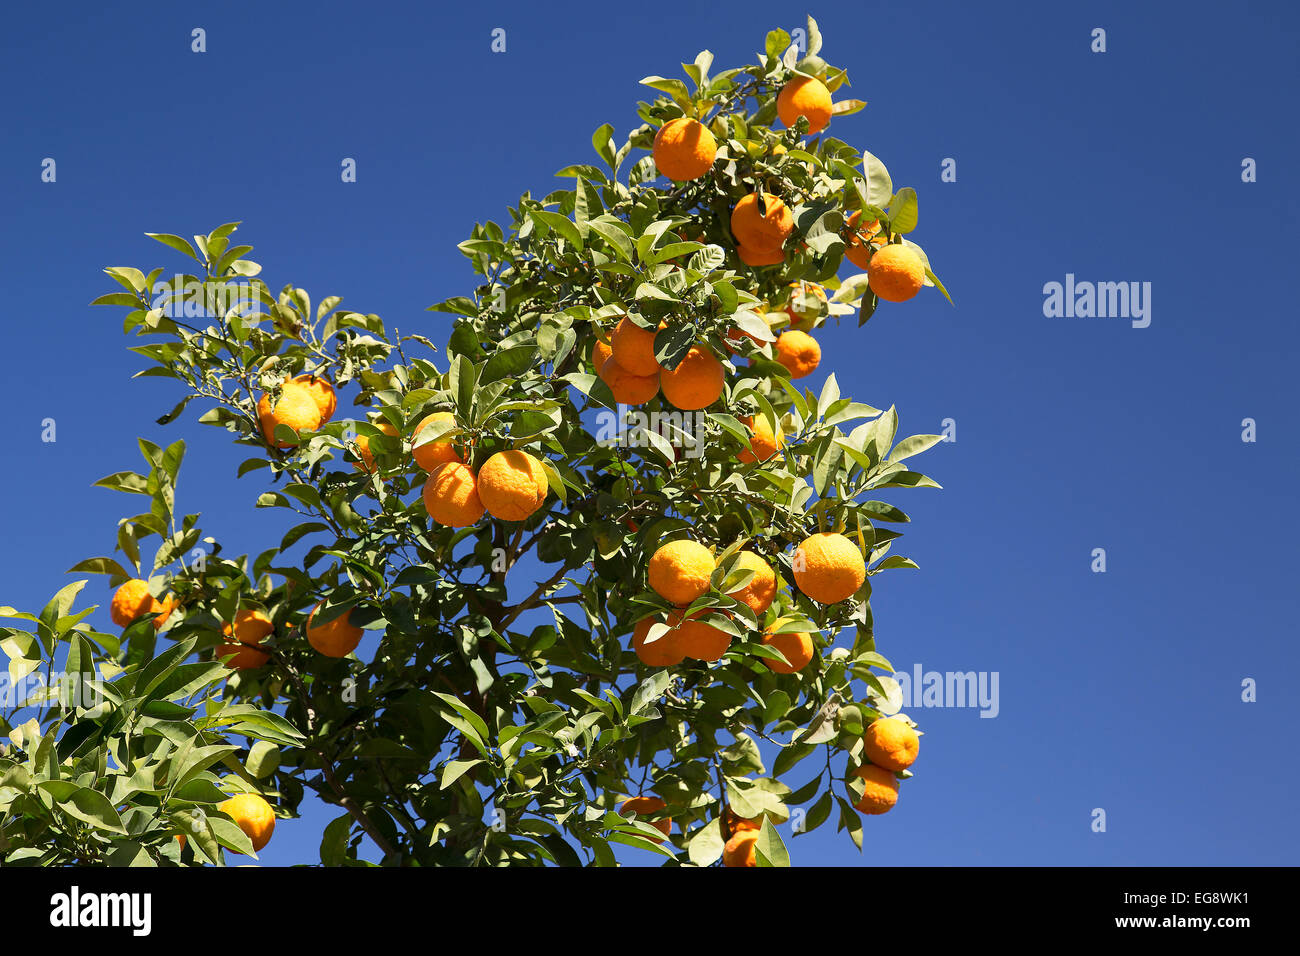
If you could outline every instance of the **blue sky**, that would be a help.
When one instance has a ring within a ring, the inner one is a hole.
[[[226,3],[215,9],[136,1],[123,7],[22,5],[8,11],[0,97],[6,119],[0,178],[5,227],[0,237],[8,354],[0,401],[7,432],[0,602],[37,610],[82,557],[110,553],[125,498],[90,484],[106,473],[137,466],[136,436],[190,443],[178,500],[236,555],[278,541],[277,522],[253,508],[257,477],[235,480],[241,450],[193,420],[153,425],[179,398],[176,382],[137,380],[117,311],[85,305],[114,286],[104,265],[174,266],[182,261],[142,233],[192,234],[235,219],[274,289],[288,281],[442,342],[448,324],[424,307],[476,284],[454,244],[520,196],[556,189],[555,169],[591,159],[590,132],[606,120],[626,135],[645,74],[680,75],[677,64],[708,47],[721,67],[748,63],[768,30],[818,16],[829,61],[847,67],[865,111],[834,122],[834,134],[874,153],[920,195],[920,241],[958,306],[927,289],[916,301],[820,333],[826,359],[811,384],[834,370],[845,393],[878,406],[898,405],[903,433],[935,432],[953,418],[957,437],[916,461],[945,488],[892,496],[914,518],[900,549],[922,568],[878,577],[873,607],[879,648],[902,669],[999,673],[999,716],[985,720],[972,708],[909,709],[927,734],[896,811],[867,821],[864,858],[831,825],[789,842],[797,864],[1294,864],[1300,831],[1294,812],[1295,643],[1297,328],[1289,289],[1298,206],[1294,175],[1297,10],[1286,5],[935,3],[804,8],[764,2],[693,5],[684,23],[667,10],[613,4],[484,6]],[[1150,327],[1119,318],[1046,318],[1043,284],[1076,279],[1152,283]],[[264,862],[310,862],[332,808],[307,808],[303,821],[282,822]],[[206,28],[208,53],[190,53],[191,28]],[[357,159],[358,182],[340,183],[342,158]],[[43,158],[57,160],[57,183],[40,182]],[[1242,158],[1257,160],[1258,182],[1242,183]],[[1093,28],[1107,30],[1107,52],[1090,52]],[[506,29],[506,53],[489,50],[494,27]],[[940,182],[943,159],[956,159],[957,182]],[[1106,549],[1107,572],[1091,572],[1093,548]],[[40,441],[44,418],[57,420],[57,442]],[[1258,681],[1258,702],[1241,701],[1245,678]],[[1257,421],[1258,441],[1242,442],[1242,419]],[[1091,831],[1093,808],[1106,810],[1107,832]],[[86,594],[107,604],[102,578]]]

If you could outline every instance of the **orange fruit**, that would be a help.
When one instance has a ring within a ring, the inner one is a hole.
[[[422,444],[415,444],[413,448],[413,457],[417,465],[426,472],[430,472],[440,465],[449,462],[461,462],[462,458],[455,450],[450,440],[436,440]],[[415,428],[413,442],[418,442],[423,431],[427,426],[445,422],[454,423],[456,417],[450,412],[441,411],[430,414],[419,421]]]
[[[482,504],[493,517],[508,521],[521,521],[526,519],[541,507],[547,496],[549,486],[546,474],[540,461],[524,451],[511,450],[495,453],[482,466],[477,475],[477,492]]]
[[[330,421],[337,408],[337,396],[333,386],[326,378],[309,375],[302,375],[291,380],[306,389],[316,404],[320,419],[318,427]]]
[[[788,330],[778,337],[774,350],[776,360],[789,370],[791,379],[797,379],[805,377],[815,371],[819,364],[821,355],[820,346],[813,337],[799,330]]]
[[[609,387],[617,403],[628,405],[639,405],[651,400],[658,394],[660,385],[660,376],[659,372],[644,376],[635,375],[623,368],[615,358],[611,357],[603,365],[600,376]]]
[[[667,622],[671,629],[649,645],[645,643],[653,624],[660,622],[653,616],[641,620],[635,626],[633,638],[633,650],[642,663],[652,667],[674,666],[682,662],[685,656],[678,644],[678,636],[677,625],[680,621],[679,615],[675,620],[671,615]]]
[[[648,562],[648,578],[650,587],[661,597],[673,604],[680,606],[687,606],[709,589],[710,579],[716,565],[713,555],[707,548],[697,542],[689,540],[674,540],[660,546]]]
[[[313,626],[312,621],[320,605],[318,604],[309,615],[304,628],[306,636],[312,647],[324,656],[335,658],[345,657],[357,647],[364,633],[363,629],[350,624],[350,607],[343,615],[323,624]]]
[[[786,632],[777,634],[765,633],[762,639],[764,645],[773,647],[781,652],[789,663],[784,664],[768,658],[763,658],[763,663],[770,669],[779,674],[791,674],[800,671],[810,663],[814,655],[814,644],[809,634]]]
[[[605,379],[603,372],[604,365],[612,356],[612,346],[601,340],[597,340],[594,344],[592,349],[591,358],[593,368],[598,377]]]
[[[799,589],[812,599],[824,604],[834,604],[851,597],[863,584],[866,574],[865,563],[861,551],[848,537],[835,532],[822,532],[808,537],[796,549],[793,562],[794,576]]]
[[[755,614],[761,616],[771,606],[777,592],[777,583],[775,573],[770,564],[753,551],[743,550],[736,555],[733,571],[752,570],[754,575],[750,582],[738,591],[733,592],[729,595],[749,607]]]
[[[846,245],[844,255],[853,264],[865,271],[868,267],[871,252],[883,244],[884,240],[880,235],[881,227],[877,219],[859,228],[862,213],[859,209],[851,215],[847,224],[850,231],[850,237]]]
[[[321,425],[321,416],[314,390],[296,381],[288,381],[281,386],[279,401],[273,402],[270,393],[263,394],[259,400],[257,408],[259,420],[263,434],[267,442],[278,448],[289,448],[293,442],[277,440],[274,436],[275,425],[283,424],[300,432],[313,432]]]
[[[376,469],[374,457],[369,448],[370,437],[365,435],[357,435],[356,444],[362,461],[353,463],[354,468],[370,473],[374,473]],[[385,421],[373,423],[383,434],[393,437],[397,437],[399,433],[396,427]]]
[[[809,123],[809,134],[816,134],[829,124],[832,114],[831,94],[826,85],[816,78],[796,75],[782,88],[777,100],[778,114],[785,127],[793,127],[800,116],[806,117]]]
[[[784,251],[780,248],[768,251],[757,250],[743,244],[738,244],[736,250],[739,257],[744,264],[751,267],[758,267],[781,264],[785,261]]]
[[[660,373],[660,386],[666,399],[675,407],[682,410],[697,410],[705,408],[717,400],[722,393],[725,381],[725,371],[720,361],[708,349],[698,346],[692,346],[676,367],[670,370],[666,369]]]
[[[916,759],[919,749],[919,735],[906,721],[896,718],[888,717],[875,720],[867,727],[864,739],[864,755],[874,764],[890,771],[901,771],[909,768]]]
[[[706,662],[716,662],[723,656],[729,647],[732,639],[730,634],[714,626],[697,619],[701,615],[697,614],[679,624],[677,643],[685,657]]]
[[[759,829],[745,829],[733,833],[724,846],[722,857],[724,867],[757,867],[754,845],[759,835]]]
[[[477,490],[476,476],[470,467],[462,463],[450,462],[437,467],[429,476],[424,485],[422,495],[426,509],[432,519],[439,524],[455,528],[466,527],[473,524],[481,518],[485,510]]]
[[[222,631],[228,640],[248,645],[260,644],[274,632],[274,624],[263,611],[255,609],[244,609],[236,612],[233,623],[228,622],[223,625]]]
[[[897,801],[899,781],[890,771],[870,763],[866,763],[856,769],[853,774],[865,782],[864,794],[855,805],[856,809],[865,814],[876,815],[886,813],[894,807]]]
[[[657,813],[665,809],[667,805],[663,799],[656,797],[638,796],[627,799],[619,806],[618,813],[623,816],[634,814],[638,816],[646,816]],[[661,831],[666,837],[671,833],[672,821],[668,816],[660,819],[644,821]],[[649,838],[656,843],[662,843],[663,839]]]
[[[914,297],[925,284],[925,266],[919,255],[909,247],[899,244],[890,244],[884,246],[872,254],[867,267],[868,283],[872,291],[881,299],[891,302],[902,302]]]
[[[155,630],[161,629],[168,621],[172,613],[179,605],[179,601],[172,595],[168,595],[159,603],[159,612],[156,616],[153,623]]]
[[[746,416],[739,420],[750,430],[750,447],[738,451],[737,458],[740,463],[751,463],[770,460],[784,446],[785,436],[779,422],[774,433],[765,416],[753,417]]]
[[[749,830],[758,831],[762,825],[762,816],[751,818],[742,818],[729,808],[723,810],[723,818],[727,826],[728,831],[733,835],[738,832]]]
[[[241,670],[255,669],[264,666],[270,658],[270,653],[253,646],[237,642],[226,641],[219,644],[213,649],[213,660],[222,663],[229,668]]]
[[[707,173],[713,166],[717,151],[716,140],[710,131],[695,118],[681,117],[666,122],[656,133],[653,144],[653,156],[656,167],[662,174],[675,181],[687,181],[695,179]]]
[[[638,376],[648,376],[657,374],[660,370],[660,366],[655,356],[655,344],[656,331],[642,328],[624,316],[611,334],[612,357],[624,370]],[[658,329],[666,329],[666,323],[660,321]]]
[[[233,622],[223,623],[222,632],[226,640],[213,650],[214,660],[222,662],[229,668],[243,670],[259,668],[267,664],[270,654],[256,646],[261,643],[274,632],[274,624],[264,611],[254,609],[244,609],[236,612]]]
[[[128,580],[116,590],[110,604],[110,615],[113,623],[120,627],[125,627],[146,614],[157,614],[163,610],[163,605],[150,593],[148,582],[139,578]],[[155,627],[162,626],[155,620]]]
[[[743,197],[735,206],[730,217],[731,230],[737,241],[742,258],[748,265],[759,264],[746,258],[745,249],[753,258],[780,256],[776,261],[783,260],[782,247],[794,230],[793,214],[783,201],[774,195],[763,193],[765,213],[760,213],[757,193],[752,193]]]
[[[249,838],[256,853],[262,850],[270,840],[275,827],[275,814],[269,803],[257,794],[243,793],[217,804],[217,809],[230,817]]]

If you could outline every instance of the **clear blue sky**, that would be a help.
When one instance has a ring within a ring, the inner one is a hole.
[[[689,4],[685,22],[664,5],[229,3],[208,7],[137,1],[123,6],[18,4],[6,12],[0,87],[5,133],[0,159],[0,255],[8,357],[0,397],[6,440],[0,602],[38,609],[79,559],[111,552],[125,497],[90,485],[105,473],[138,466],[135,436],[190,442],[178,500],[236,555],[278,541],[278,520],[253,509],[259,478],[234,478],[241,451],[188,415],[172,427],[152,423],[179,398],[176,382],[128,377],[141,366],[126,350],[118,311],[85,305],[114,286],[104,265],[173,266],[182,261],[143,232],[195,233],[235,219],[274,289],[288,281],[442,342],[448,322],[424,307],[475,285],[455,243],[526,191],[547,193],[564,164],[591,161],[590,132],[606,120],[627,133],[645,74],[680,75],[678,65],[708,47],[721,67],[748,63],[767,29],[818,16],[829,61],[847,67],[867,110],[834,123],[833,133],[875,153],[920,196],[919,241],[958,303],[954,310],[930,289],[907,307],[884,308],[863,331],[851,322],[823,333],[824,365],[856,399],[899,408],[905,433],[934,432],[954,418],[958,437],[917,460],[945,489],[893,495],[915,520],[902,547],[923,569],[878,577],[874,608],[879,648],[902,669],[998,672],[1000,714],[982,720],[975,709],[909,709],[927,735],[895,812],[865,821],[870,864],[1295,864],[1300,832],[1295,811],[1297,455],[1296,316],[1289,285],[1296,245],[1296,7],[1279,3],[938,3],[801,6],[765,2]],[[1080,280],[1151,282],[1153,322],[1043,316],[1043,286],[1070,273]],[[311,861],[329,808],[308,808],[303,822],[282,822],[265,862]],[[862,858],[833,824],[789,842],[796,863],[855,864]],[[340,183],[341,158],[357,159],[358,183]],[[190,53],[191,28],[206,28],[208,53]],[[1089,52],[1093,27],[1107,29],[1107,53]],[[507,53],[489,51],[492,28],[507,30]],[[44,157],[57,160],[58,183],[39,181]],[[1258,161],[1258,183],[1241,182],[1242,158]],[[1242,679],[1258,680],[1258,702],[1241,702]],[[44,418],[57,419],[57,443],[40,442]],[[1093,548],[1106,548],[1107,573],[1090,571]],[[957,160],[957,182],[939,181],[944,158]],[[1258,422],[1258,442],[1240,440],[1245,417]],[[1096,807],[1107,810],[1107,833],[1089,829]],[[107,604],[102,577],[86,595]]]

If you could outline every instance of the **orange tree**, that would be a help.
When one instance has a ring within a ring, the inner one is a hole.
[[[872,495],[882,489],[938,487],[904,461],[939,440],[930,434],[896,441],[897,414],[842,397],[832,373],[817,395],[793,384],[822,360],[815,334],[825,323],[941,286],[909,234],[917,224],[916,193],[894,188],[882,162],[829,135],[831,123],[865,104],[831,97],[848,79],[818,56],[821,41],[810,19],[806,57],[777,29],[756,64],[711,75],[709,52],[684,67],[690,81],[647,77],[658,98],[637,108],[643,122],[618,149],[606,124],[592,138],[599,161],[559,171],[572,187],[520,200],[505,226],[487,221],[459,246],[483,281],[473,294],[430,307],[450,317],[445,349],[325,298],[317,305],[291,284],[274,294],[229,223],[202,237],[152,236],[191,259],[190,274],[163,282],[163,270],[106,269],[123,288],[95,301],[123,308],[147,375],[177,379],[184,391],[165,425],[190,403],[252,453],[237,472],[266,479],[257,506],[297,513],[289,531],[259,554],[231,557],[176,505],[184,445],[140,442],[145,468],[108,475],[98,484],[143,498],[143,511],[119,522],[115,557],[91,557],[71,570],[108,576],[115,633],[96,631],[76,604],[85,580],[64,587],[38,615],[0,608],[17,626],[0,629],[10,685],[39,678],[36,692],[6,703],[0,764],[0,859],[5,863],[198,864],[260,849],[310,791],[341,810],[320,839],[323,864],[356,864],[367,837],[385,865],[613,864],[615,842],[695,865],[786,865],[786,835],[836,820],[861,848],[864,815],[890,810],[918,747],[874,640],[870,600],[877,572],[916,565],[890,551],[906,514]],[[357,412],[342,416],[337,398],[347,388]]]

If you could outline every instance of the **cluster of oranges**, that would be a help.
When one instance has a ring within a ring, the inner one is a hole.
[[[878,298],[891,302],[903,302],[915,296],[925,284],[926,266],[917,251],[903,244],[889,243],[878,222],[861,223],[862,211],[853,212],[845,228],[845,258],[867,272],[869,287]],[[759,189],[737,201],[731,212],[730,226],[739,259],[749,267],[777,266],[785,261],[785,245],[796,229],[792,211],[783,199]],[[713,170],[719,149],[712,131],[697,119],[683,116],[665,122],[655,135],[652,150],[655,165],[662,174],[677,182],[696,180]],[[834,111],[830,90],[819,78],[798,74],[783,86],[777,98],[778,118],[789,129],[802,117],[808,121],[808,133],[817,134],[827,127]],[[808,361],[810,336],[800,330],[783,350],[779,344],[776,351]],[[773,153],[787,152],[781,145]]]
[[[641,662],[652,667],[675,666],[687,658],[714,663],[728,651],[731,634],[702,620],[706,612],[687,615],[685,609],[709,590],[717,564],[710,549],[691,539],[669,541],[657,549],[648,563],[647,578],[651,590],[675,607],[662,620],[653,615],[641,620],[634,629],[632,647]],[[861,552],[851,540],[835,531],[810,535],[796,548],[792,563],[796,585],[810,598],[824,604],[835,604],[850,598],[864,583],[867,568]],[[760,620],[772,605],[779,589],[773,567],[754,551],[742,550],[737,553],[731,570],[753,572],[749,583],[728,595],[748,607]],[[815,644],[810,634],[764,630],[761,642],[781,652],[787,663],[764,657],[763,663],[776,673],[791,674],[801,671],[815,657]],[[657,623],[667,627],[652,640],[650,633]]]
[[[221,662],[231,669],[248,670],[265,666],[271,653],[260,646],[276,631],[276,625],[266,613],[260,609],[246,608],[236,612],[233,619],[222,626],[223,640],[214,648],[213,659]],[[164,626],[179,603],[171,594],[161,602],[151,594],[148,581],[139,578],[126,581],[115,592],[110,605],[110,614],[115,624],[125,628],[141,617],[152,616],[155,630]],[[357,648],[364,630],[350,623],[350,609],[332,620],[318,624],[313,623],[319,604],[310,613],[302,628],[309,644],[322,655],[334,658],[343,658]]]
[[[866,760],[852,772],[863,783],[863,794],[854,805],[862,814],[875,815],[886,813],[897,804],[899,783],[897,774],[910,768],[919,753],[919,735],[908,722],[900,718],[886,717],[875,720],[867,727],[863,737],[863,750]],[[757,867],[755,846],[762,826],[763,817],[743,818],[726,807],[722,814],[727,836],[721,856],[724,867]],[[666,837],[670,835],[673,821],[666,801],[659,797],[642,795],[623,800],[618,809],[619,815],[643,818]],[[652,842],[661,843],[663,838],[651,837]]]
[[[725,381],[725,370],[718,358],[703,345],[693,345],[673,369],[663,369],[656,356],[655,340],[657,332],[667,327],[662,321],[656,329],[645,329],[624,315],[610,335],[608,343],[599,339],[593,347],[591,360],[597,376],[608,385],[618,403],[632,405],[644,404],[662,391],[665,400],[682,411],[700,410],[712,404],[721,396]]]
[[[854,805],[861,813],[874,815],[886,813],[894,807],[898,798],[899,779],[896,774],[908,769],[916,759],[919,749],[919,735],[908,722],[899,718],[885,717],[873,721],[866,729],[863,741],[866,760],[853,772],[863,783],[863,795]]]

